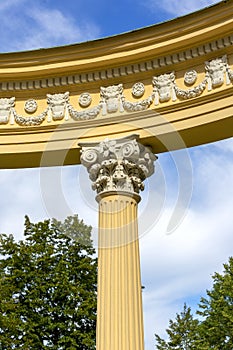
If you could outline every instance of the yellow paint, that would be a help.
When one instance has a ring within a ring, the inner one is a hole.
[[[24,52],[0,54],[0,87],[0,98],[16,97],[15,109],[17,113],[26,117],[37,116],[47,108],[46,94],[70,92],[70,103],[80,112],[86,109],[79,106],[78,99],[82,92],[89,92],[93,98],[89,108],[96,106],[100,100],[100,87],[123,84],[125,98],[133,103],[139,101],[130,94],[133,84],[140,81],[145,84],[145,93],[141,99],[145,99],[153,92],[152,77],[173,71],[176,75],[176,84],[182,89],[188,89],[183,80],[185,72],[190,69],[195,69],[199,76],[194,86],[201,82],[205,75],[205,62],[227,54],[229,67],[233,70],[233,1],[224,2],[190,15],[167,22],[120,35],[90,42],[54,48]],[[170,101],[161,103],[157,107],[153,104],[145,111],[108,114],[104,117],[100,113],[96,119],[75,121],[71,119],[58,121],[44,122],[39,126],[26,127],[15,124],[0,125],[0,168],[9,168],[75,164],[79,163],[79,154],[80,150],[76,145],[81,142],[101,140],[105,137],[113,138],[126,136],[133,133],[140,135],[141,142],[146,145],[150,145],[155,153],[184,147],[188,147],[219,140],[233,136],[233,109],[232,105],[233,85],[232,80],[229,85],[224,84],[209,91],[205,90],[199,97],[184,100],[178,99],[174,102]],[[38,106],[37,111],[31,114],[24,111],[24,103],[30,98],[36,99]],[[191,57],[172,62],[170,58],[179,54]],[[145,70],[145,63],[150,66],[152,61],[161,62],[153,69]],[[76,83],[68,82],[70,76],[78,76]],[[231,44],[223,45],[223,38],[231,39]],[[48,87],[44,87],[42,80],[49,81]],[[173,143],[174,136],[182,141]],[[29,80],[29,87],[25,89],[25,83]],[[119,71],[123,69],[124,73],[120,76]],[[23,81],[23,89],[18,88]],[[195,54],[198,48],[201,54]],[[194,49],[194,55],[189,54]],[[105,78],[100,78],[103,73]],[[62,83],[56,83],[60,79]],[[51,81],[55,82],[51,87]]]
[[[127,194],[110,194],[102,195],[99,199],[99,239],[98,262],[98,295],[97,318],[97,350],[144,350],[143,322],[141,286],[139,252],[138,232],[137,221],[137,204],[140,196],[134,198]]]

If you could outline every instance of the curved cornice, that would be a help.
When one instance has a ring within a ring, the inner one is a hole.
[[[84,80],[88,75],[96,77],[104,75],[106,65],[110,71],[118,70],[123,71],[132,65],[143,64],[153,69],[157,67],[179,61],[198,56],[207,51],[211,52],[222,47],[232,45],[233,11],[233,2],[232,0],[225,2],[221,2],[213,6],[189,15],[166,22],[130,32],[111,37],[73,45],[23,52],[0,54],[0,82],[5,83],[4,88],[9,83],[12,90],[12,82],[24,81],[28,79],[42,81],[41,78],[52,79],[55,77],[63,78],[64,85],[66,78],[71,84],[75,80],[82,82],[82,75]],[[43,88],[43,82],[31,84],[37,88],[41,84]]]
[[[84,142],[100,141],[107,137],[114,138],[137,134],[142,144],[150,146],[155,153],[203,144],[233,136],[233,109],[232,105],[233,83],[233,0],[229,0],[189,15],[156,25],[111,37],[74,45],[24,52],[0,54],[0,168],[9,168],[75,164],[80,163],[80,149],[77,144]]]
[[[128,76],[137,74],[143,72],[149,72],[155,70],[172,69],[173,65],[177,65],[179,63],[183,63],[191,60],[196,61],[204,56],[220,51],[233,45],[233,34],[230,35],[195,47],[170,54],[148,60],[134,63],[123,66],[109,67],[100,71],[96,70],[89,72],[82,71],[79,75],[77,68],[75,74],[69,74],[70,72],[66,75],[59,76],[60,74],[52,76],[52,70],[49,70],[49,75],[47,71],[46,78],[42,78],[33,79],[33,73],[30,77],[30,80],[17,80],[17,73],[14,73],[14,80],[3,80],[4,76],[2,72],[2,79],[0,79],[0,91],[14,91],[39,89],[55,87],[62,87],[90,82],[104,81],[108,79]],[[72,73],[72,67],[69,67]],[[20,74],[23,78],[26,76]],[[10,69],[12,75],[12,69]]]

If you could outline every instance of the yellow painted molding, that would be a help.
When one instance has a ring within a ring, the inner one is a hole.
[[[233,0],[223,2],[189,15],[156,25],[111,37],[73,45],[25,52],[0,54],[0,168],[9,168],[73,164],[80,163],[80,157],[78,143],[83,142],[100,141],[106,137],[114,138],[126,136],[133,133],[139,134],[142,144],[151,146],[155,153],[202,144],[233,136],[233,109],[232,105],[233,85]],[[190,85],[186,79],[190,71],[194,72],[195,80]],[[137,96],[137,86],[142,90]],[[167,89],[164,93],[164,84]]]
[[[137,217],[137,201],[128,195],[114,194],[109,194],[100,199],[99,206],[99,238],[98,261],[98,282],[97,323],[97,350],[103,350],[107,349],[116,350],[144,350],[143,314],[142,309],[142,290],[140,271],[140,262]]]

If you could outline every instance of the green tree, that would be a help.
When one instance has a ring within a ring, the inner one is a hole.
[[[233,350],[233,257],[230,257],[229,262],[224,265],[224,270],[222,274],[216,272],[213,277],[213,286],[211,290],[207,292],[207,298],[202,298],[199,305],[200,309],[196,312],[204,317],[200,329],[202,337],[209,343],[209,349]]]
[[[155,333],[156,343],[156,349],[161,350],[208,350],[209,348],[204,344],[199,335],[199,321],[193,317],[191,312],[191,308],[184,304],[183,310],[180,314],[176,314],[176,317],[174,321],[172,320],[169,321],[169,328],[165,330],[168,336],[168,340],[165,340],[156,334]]]
[[[0,234],[0,348],[6,350],[11,349],[40,350],[47,349],[86,350],[95,349],[96,303],[97,263],[91,240],[91,227],[87,226],[75,216],[67,218],[64,223],[54,220],[48,220],[34,224],[26,216],[25,223],[25,239],[18,242],[10,235]]]

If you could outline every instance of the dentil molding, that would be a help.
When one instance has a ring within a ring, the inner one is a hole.
[[[96,82],[109,79],[110,78],[117,78],[129,75],[138,74],[136,73],[151,71],[160,68],[168,67],[175,64],[191,60],[198,57],[202,57],[206,55],[228,47],[233,44],[233,34],[223,38],[195,47],[176,53],[156,58],[151,60],[130,65],[117,67],[99,71],[71,75],[44,79],[40,79],[24,81],[8,81],[0,82],[0,91],[11,91],[30,90],[57,87],[62,87],[90,82]]]

